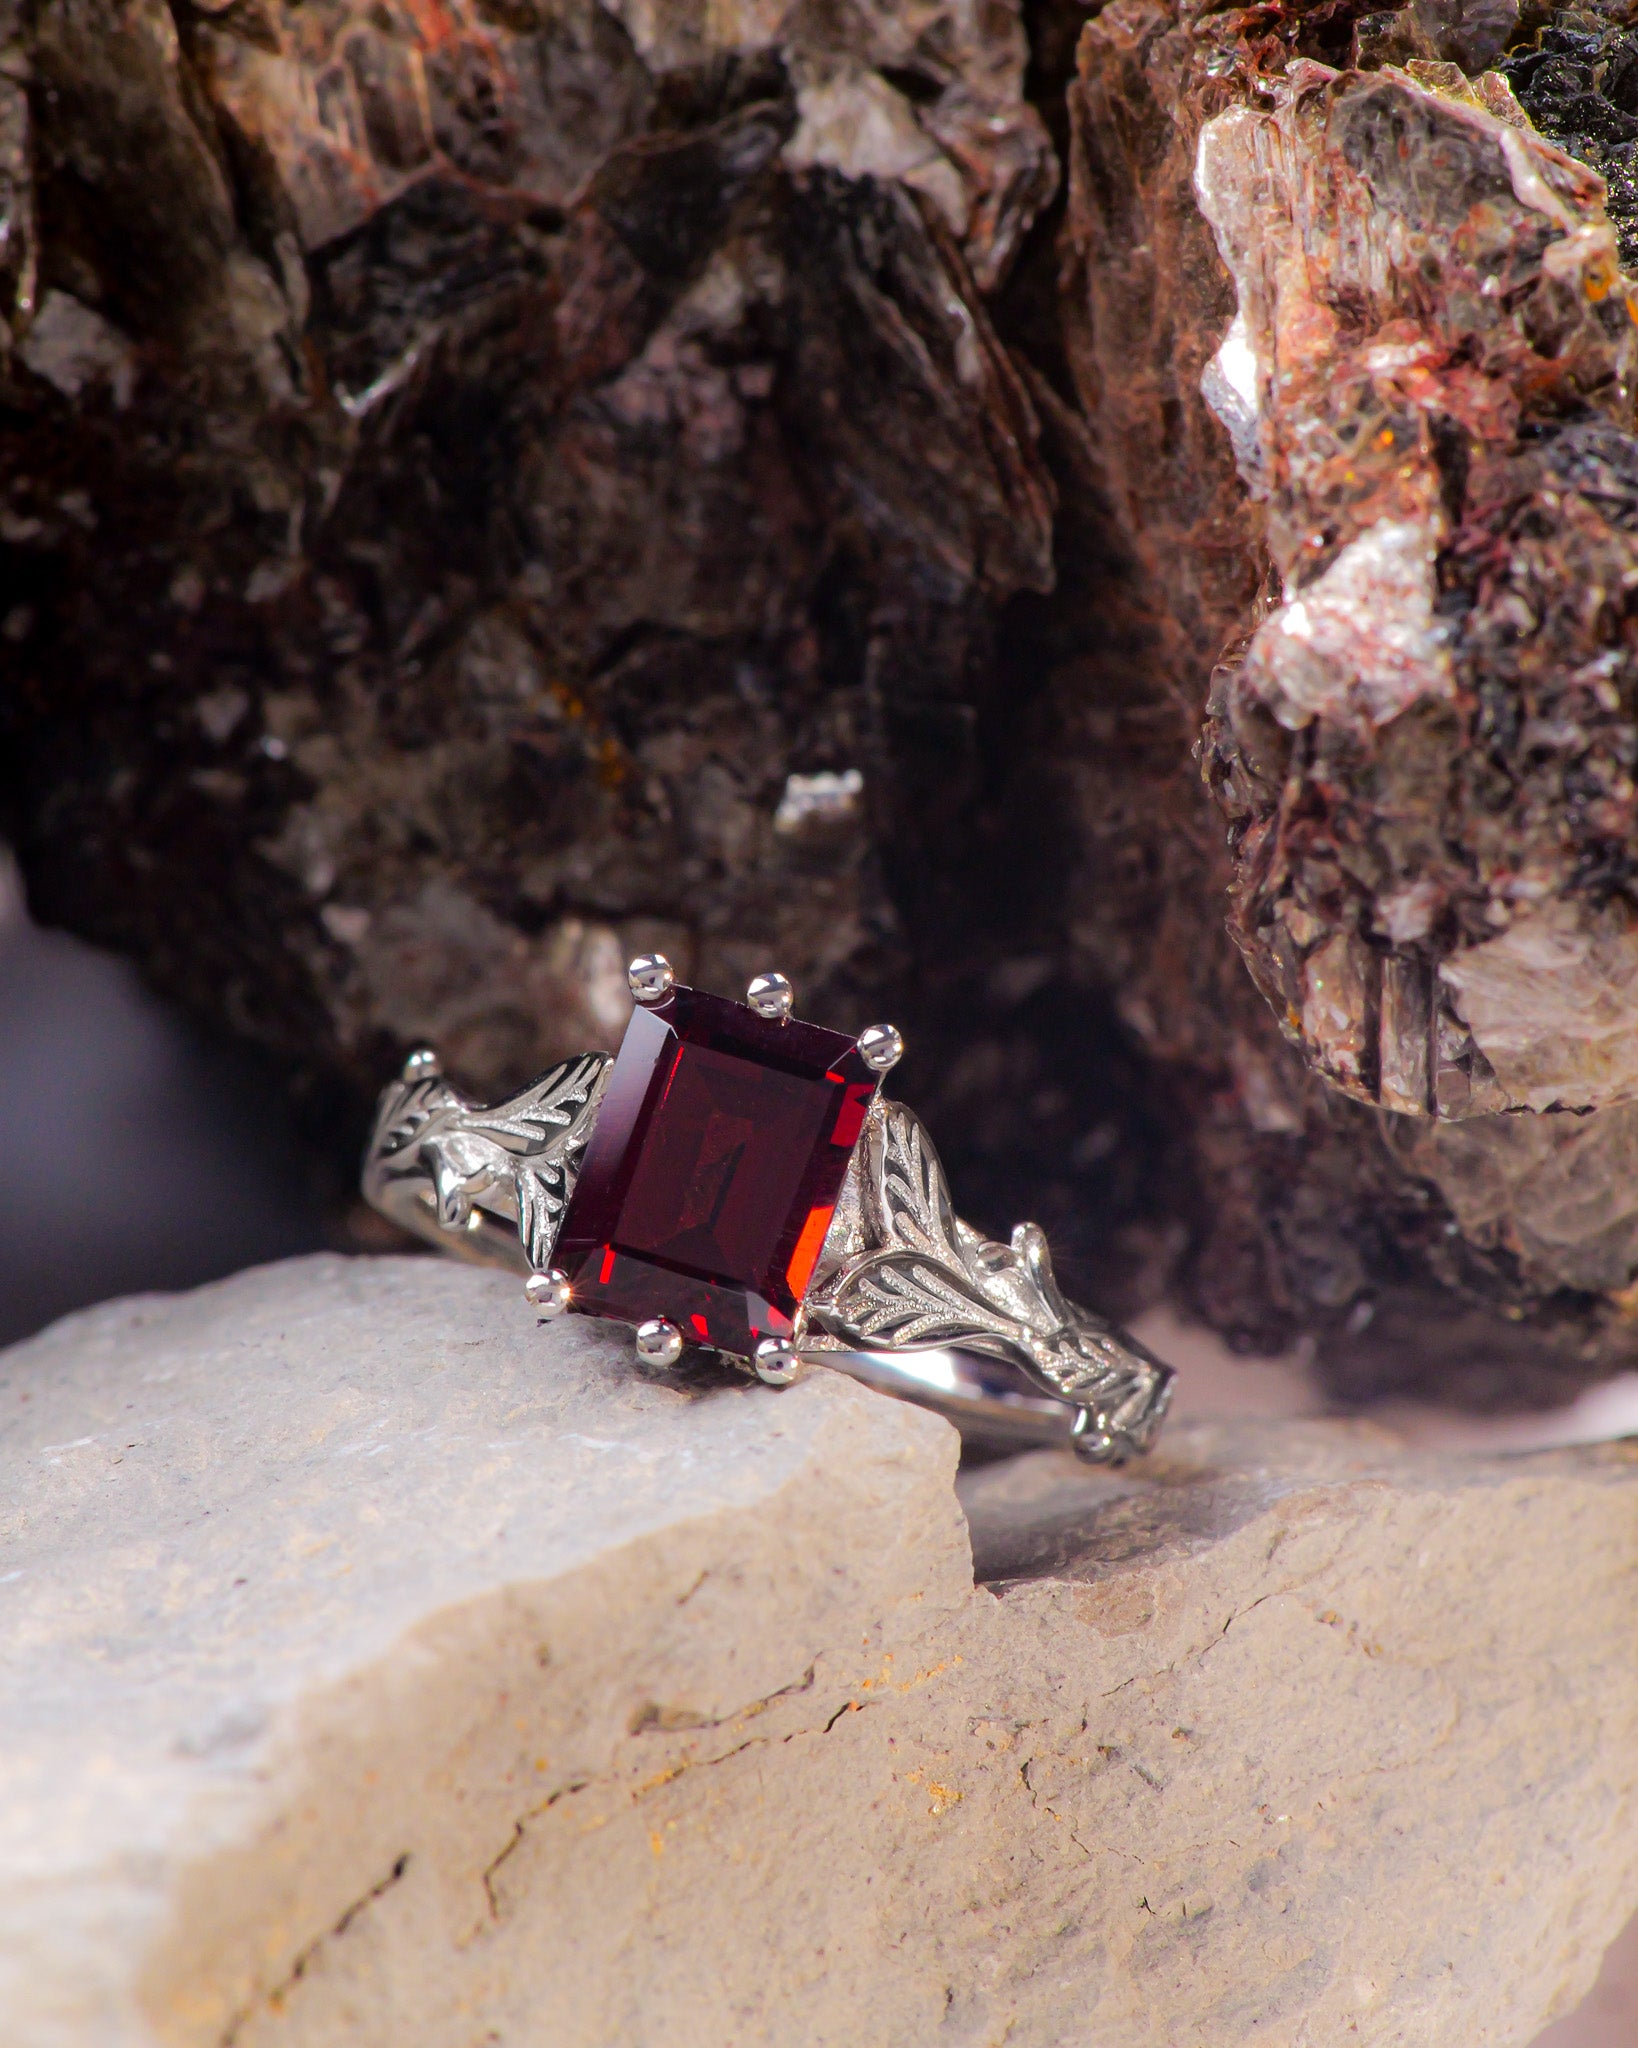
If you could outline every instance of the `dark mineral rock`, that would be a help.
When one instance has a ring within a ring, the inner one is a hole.
[[[1626,21],[1569,8],[1555,12],[1537,33],[1496,63],[1534,127],[1550,142],[1599,172],[1606,182],[1606,212],[1617,233],[1621,261],[1629,271],[1638,265],[1638,32]]]
[[[345,1159],[380,1072],[426,1037],[480,1091],[619,1032],[627,955],[658,945],[687,978],[728,993],[771,964],[794,977],[804,1014],[849,1027],[891,1013],[913,1040],[904,1082],[938,1128],[965,1211],[1001,1227],[1033,1210],[1099,1301],[1126,1310],[1167,1283],[1247,1345],[1313,1333],[1338,1386],[1429,1383],[1478,1399],[1536,1394],[1627,1357],[1638,1249],[1638,861],[1638,458],[1628,389],[1637,334],[1621,262],[1638,103],[1624,25],[1476,0],[1208,9],[1198,0],[968,9],[933,0],[787,13],[575,0],[45,2],[11,26],[0,72],[0,535],[1,793],[38,913],[136,954],[157,982],[278,1053],[325,1107],[324,1138]]]
[[[822,1011],[900,942],[880,869],[963,803],[995,604],[1050,579],[1050,497],[1027,393],[992,332],[974,276],[996,276],[1055,174],[1043,131],[1017,90],[1023,39],[1005,16],[981,34],[854,22],[847,40],[715,47],[697,22],[579,7],[166,9],[49,6],[18,45],[35,129],[16,176],[16,290],[5,437],[14,812],[38,911],[140,952],[159,979],[290,1055],[366,1088],[405,1039],[434,1036],[476,1086],[501,1086],[575,1045],[607,1042],[628,1011],[622,963],[634,946],[663,944],[684,974],[728,987],[777,957]],[[940,787],[900,787],[900,762],[933,756]]]

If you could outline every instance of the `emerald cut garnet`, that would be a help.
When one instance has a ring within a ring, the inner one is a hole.
[[[693,1342],[749,1357],[762,1337],[787,1337],[825,1238],[849,1160],[878,1082],[848,1036],[806,1023],[765,1019],[743,1005],[680,986],[663,999],[634,1012],[612,1071],[557,1243],[555,1261],[570,1278],[576,1310],[636,1323],[663,1316]]]

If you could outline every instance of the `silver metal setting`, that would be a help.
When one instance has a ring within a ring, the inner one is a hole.
[[[904,1041],[898,1030],[891,1025],[871,1025],[862,1032],[857,1041],[858,1050],[865,1062],[874,1072],[884,1075],[899,1063],[904,1054]]]
[[[488,1109],[467,1100],[444,1079],[434,1057],[417,1051],[381,1096],[362,1178],[365,1197],[387,1217],[457,1256],[533,1274],[546,1272],[612,1062],[611,1054],[590,1052],[559,1063],[512,1100]]]
[[[674,1366],[681,1358],[684,1347],[683,1333],[673,1324],[664,1318],[652,1318],[638,1326],[635,1333],[635,1348],[640,1358],[649,1365],[664,1368]]]
[[[1064,1443],[1090,1462],[1116,1462],[1149,1449],[1165,1415],[1173,1375],[1139,1343],[1061,1294],[1040,1228],[1020,1223],[1007,1245],[989,1241],[954,1215],[941,1165],[928,1134],[911,1110],[877,1095],[854,1149],[832,1222],[790,1339],[765,1338],[753,1359],[733,1361],[770,1386],[790,1385],[805,1361],[827,1363],[887,1392],[940,1410],[970,1438],[1000,1445]],[[573,1308],[571,1282],[550,1261],[614,1060],[595,1051],[561,1062],[511,1100],[489,1108],[469,1102],[444,1078],[435,1053],[413,1052],[381,1098],[363,1173],[364,1195],[385,1215],[458,1257],[506,1267],[525,1276],[525,1296],[544,1320]],[[686,1349],[682,1331],[661,1317],[636,1329],[637,1353],[650,1366],[670,1367]],[[669,967],[657,954],[634,961],[630,976],[639,1000],[659,1000],[675,983]],[[903,1042],[890,1026],[861,1033],[860,1054],[878,1074],[897,1062]]]
[[[675,986],[675,975],[670,963],[661,953],[638,955],[628,966],[628,984],[635,1001],[647,1005],[663,1000]]]
[[[795,1346],[787,1340],[769,1336],[758,1343],[753,1361],[756,1377],[766,1385],[784,1387],[792,1384],[799,1374],[800,1360]]]
[[[988,1241],[954,1215],[941,1165],[923,1125],[907,1107],[877,1098],[867,1118],[824,1249],[802,1308],[797,1345],[807,1350],[839,1349],[876,1354],[953,1348],[995,1358],[1015,1367],[1042,1392],[1074,1408],[1074,1449],[1091,1462],[1107,1461],[1141,1453],[1152,1443],[1169,1403],[1172,1373],[1137,1342],[1063,1297],[1054,1277],[1045,1237],[1035,1224],[1018,1224],[1008,1246]]]
[[[554,1319],[564,1313],[571,1305],[572,1287],[567,1277],[560,1269],[554,1268],[547,1271],[532,1273],[525,1283],[524,1292],[526,1298],[543,1320]]]
[[[746,1000],[750,1008],[769,1021],[785,1021],[791,1016],[794,997],[792,983],[782,974],[775,971],[756,975],[749,984]]]

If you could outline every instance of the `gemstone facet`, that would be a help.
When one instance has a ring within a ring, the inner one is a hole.
[[[556,1247],[555,1260],[570,1279],[575,1309],[634,1323],[663,1316],[691,1341],[750,1358],[765,1337],[788,1337],[825,1237],[852,1151],[879,1081],[847,1036],[805,1022],[769,1020],[743,1005],[679,986],[633,1013],[607,1087]]]

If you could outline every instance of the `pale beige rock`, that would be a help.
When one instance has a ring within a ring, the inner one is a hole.
[[[1456,953],[1440,967],[1441,978],[1453,990],[1457,1008],[1493,1068],[1507,1107],[1544,1111],[1557,1108],[1594,1109],[1622,1104],[1638,1097],[1638,1047],[1632,1027],[1633,1004],[1638,998],[1638,929],[1618,910],[1595,915],[1561,902],[1519,920],[1500,937]]]
[[[1460,1121],[1408,1120],[1392,1132],[1392,1143],[1408,1166],[1439,1184],[1470,1244],[1506,1249],[1535,1286],[1618,1293],[1638,1270],[1638,1104],[1628,1102],[1583,1115],[1521,1116],[1513,1113]]]
[[[974,1589],[947,1425],[822,1372],[782,1394],[744,1383],[682,1390],[639,1379],[619,1334],[572,1320],[538,1330],[509,1281],[432,1262],[313,1260],[82,1316],[0,1358],[5,1554],[0,1561],[0,2000],[6,2048],[260,2048],[924,2042],[1219,2048],[1520,2043],[1579,1996],[1638,1891],[1637,1454],[1621,1449],[1452,1465],[1410,1455],[1382,1432],[1325,1424],[1182,1430],[1145,1472],[1097,1475],[1049,1453],[978,1471],[962,1482],[986,1587]]]

